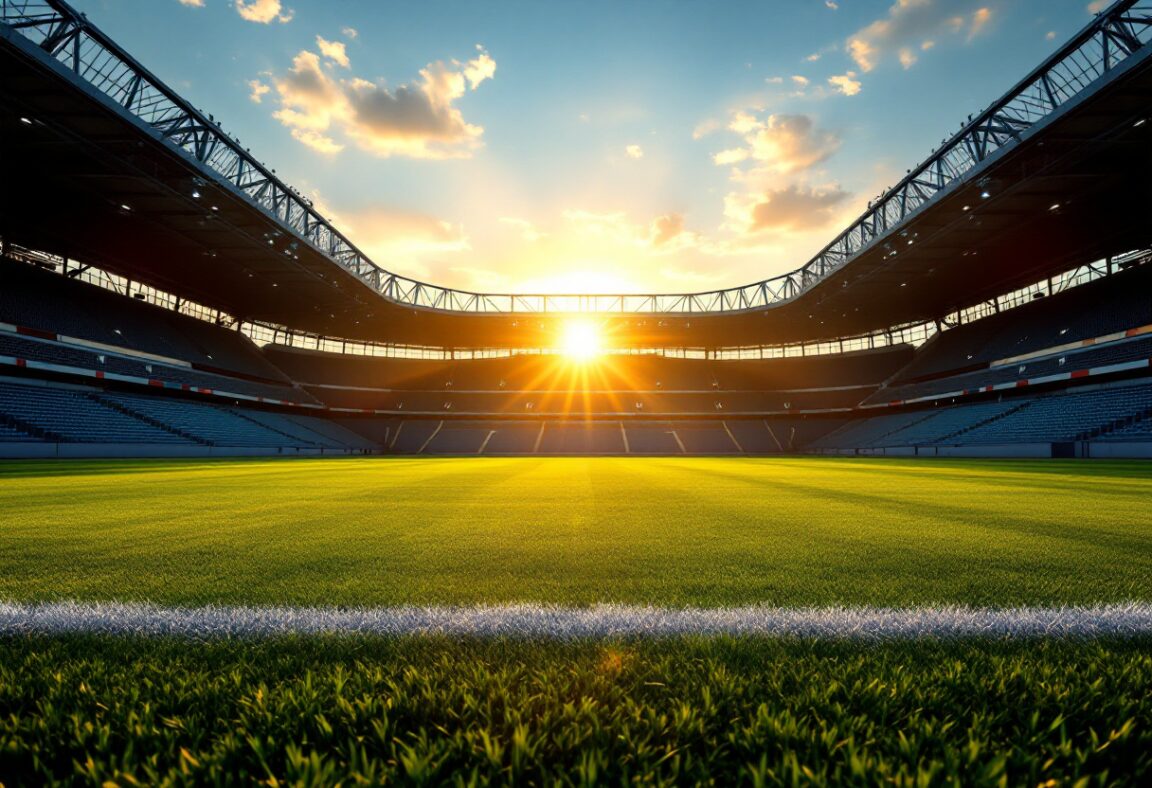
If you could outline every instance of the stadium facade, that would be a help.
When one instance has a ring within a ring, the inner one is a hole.
[[[729,290],[673,295],[541,295],[469,293],[406,279],[374,264],[271,169],[70,7],[56,0],[0,0],[0,236],[0,456],[180,456],[342,453],[449,454],[893,454],[938,456],[1121,457],[1152,455],[1152,2],[1115,2],[986,110],[973,116],[809,262],[786,275]],[[554,352],[575,318],[596,324],[608,353],[578,364]]]

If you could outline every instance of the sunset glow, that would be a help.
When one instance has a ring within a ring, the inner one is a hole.
[[[146,2],[74,1],[163,79],[220,120],[221,125],[306,197],[373,261],[397,274],[438,285],[482,292],[620,293],[697,292],[748,284],[801,267],[940,141],[941,135],[1011,85],[1009,75],[1025,73],[1091,17],[1086,0],[947,0],[773,3],[733,2],[718,10],[707,4],[625,3],[324,3],[317,0],[161,0]]]
[[[584,362],[595,358],[603,353],[603,342],[600,327],[591,321],[583,320],[573,320],[565,325],[562,333],[560,348],[564,355],[573,360]]]

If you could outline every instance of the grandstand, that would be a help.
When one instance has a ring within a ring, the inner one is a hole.
[[[6,144],[21,154],[5,158],[5,193],[0,235],[0,452],[9,457],[353,453],[404,454],[884,454],[1052,457],[1152,456],[1152,261],[1150,232],[1152,20],[1117,2],[937,149],[807,264],[782,277],[711,293],[635,296],[575,296],[466,293],[406,279],[372,263],[300,195],[63,1],[3,5],[0,114]],[[575,315],[597,323],[607,352],[578,362],[558,352],[560,334]]]

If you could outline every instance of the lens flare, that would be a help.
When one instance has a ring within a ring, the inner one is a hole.
[[[599,326],[589,321],[570,321],[564,326],[560,341],[560,349],[564,355],[573,360],[586,361],[595,358],[603,352],[602,339]]]

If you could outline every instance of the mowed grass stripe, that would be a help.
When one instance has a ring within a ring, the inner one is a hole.
[[[813,458],[518,458],[362,459],[1,463],[0,477],[0,599],[24,602],[67,600],[152,602],[161,605],[397,606],[533,603],[573,606],[613,603],[675,607],[770,606],[779,607],[968,605],[992,607],[1082,605],[1152,600],[1152,467],[1147,463],[920,461]]]

